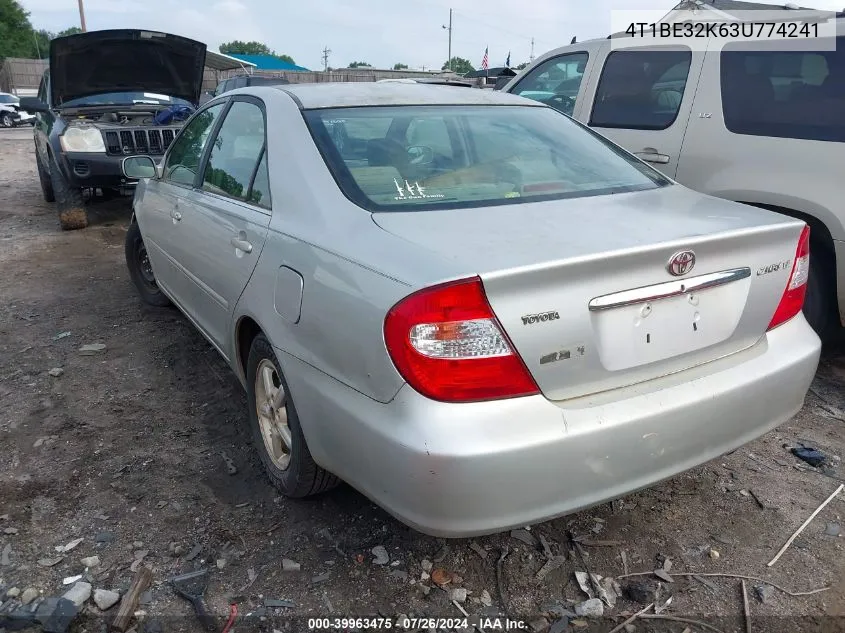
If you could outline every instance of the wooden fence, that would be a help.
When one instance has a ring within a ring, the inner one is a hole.
[[[259,76],[282,78],[291,83],[345,82],[371,82],[383,79],[394,78],[432,77],[441,74],[436,72],[407,70],[383,70],[366,68],[340,69],[327,72],[317,71],[267,71],[255,70],[252,74]],[[34,94],[38,87],[42,76],[48,65],[46,60],[7,58],[0,67],[0,91],[26,95]],[[243,70],[216,71],[207,67],[204,73],[203,90],[213,91],[219,82],[231,76],[243,74]]]

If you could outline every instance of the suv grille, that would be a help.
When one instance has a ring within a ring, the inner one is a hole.
[[[104,131],[104,135],[107,154],[114,155],[148,154],[157,155],[163,154],[172,142],[178,132],[179,128],[157,128],[125,129]]]

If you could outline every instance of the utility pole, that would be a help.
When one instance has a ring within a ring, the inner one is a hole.
[[[322,52],[323,53],[322,57],[324,66],[324,71],[328,72],[328,62],[329,56],[332,51],[326,47],[325,46]],[[80,0],[81,3],[82,0]]]
[[[448,68],[451,72],[453,70],[452,55],[451,51],[452,35],[452,15],[453,11],[450,7],[449,14],[449,23],[448,28],[445,24],[441,27],[448,30],[448,53],[447,62]]]
[[[531,48],[530,57],[530,61],[533,62],[535,57],[534,56],[534,39],[532,36],[531,43]]]
[[[78,4],[80,16],[81,28],[82,32],[87,32],[84,11],[84,0],[78,0]]]

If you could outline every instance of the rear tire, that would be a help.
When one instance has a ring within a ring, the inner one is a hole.
[[[164,307],[171,305],[170,301],[157,285],[138,224],[134,221],[130,224],[125,241],[125,257],[130,276],[143,301],[151,306]]]
[[[50,181],[58,209],[60,226],[64,230],[74,230],[86,228],[88,224],[87,212],[83,200],[81,191],[70,186],[58,166],[54,162],[50,167]]]
[[[11,128],[15,126],[11,118],[11,116],[7,113],[3,113],[0,117],[0,126],[7,128]]]
[[[36,147],[36,157],[37,169],[42,192],[44,198],[46,202],[51,203],[55,202],[55,197],[49,173],[45,168]]]
[[[810,250],[811,258],[809,275],[803,311],[808,322],[823,341],[829,341],[833,336],[835,329],[835,317],[834,306],[835,288],[830,273],[833,267],[832,259],[820,244],[813,243]]]
[[[272,484],[284,495],[293,498],[302,498],[323,492],[336,486],[339,482],[337,478],[317,465],[310,454],[291,395],[272,346],[263,334],[258,334],[252,342],[246,368],[247,399],[249,410],[249,422],[252,430],[253,442]]]

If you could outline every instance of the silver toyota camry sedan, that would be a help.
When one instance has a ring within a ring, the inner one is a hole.
[[[541,103],[498,92],[441,86],[377,83],[296,85],[240,89],[211,100],[190,119],[158,165],[145,155],[124,160],[125,176],[139,180],[125,249],[129,272],[143,300],[154,305],[175,304],[230,364],[247,391],[254,443],[273,483],[290,498],[322,492],[343,479],[408,525],[446,538],[475,535],[536,523],[625,495],[731,451],[787,420],[800,409],[817,366],[821,344],[801,314],[809,266],[809,229],[804,223],[775,213],[700,195],[668,179],[606,139]]]

